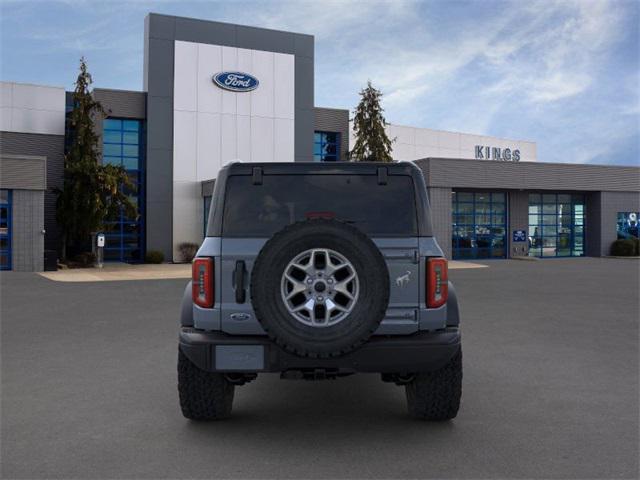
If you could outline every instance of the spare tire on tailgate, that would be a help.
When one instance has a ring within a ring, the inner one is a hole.
[[[271,339],[285,349],[301,356],[322,357],[337,356],[353,350],[365,342],[377,328],[385,314],[389,298],[389,273],[383,256],[374,243],[354,226],[335,220],[314,219],[290,225],[276,234],[264,245],[255,262],[251,277],[251,300],[257,318]]]

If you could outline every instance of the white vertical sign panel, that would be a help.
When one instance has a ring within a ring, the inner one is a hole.
[[[178,260],[175,246],[183,241],[200,242],[202,238],[202,218],[196,217],[201,210],[200,182],[215,178],[222,167],[230,161],[259,162],[294,161],[295,59],[292,55],[222,46],[176,41],[174,64],[174,97],[173,180],[174,184],[173,225],[174,259]],[[249,73],[259,81],[258,89],[248,92],[231,92],[218,87],[213,81],[213,75],[224,71]]]
[[[222,47],[215,45],[203,45],[198,46],[197,96],[197,112],[220,113],[222,102],[222,89],[212,88],[212,71],[217,72],[222,70]]]
[[[185,42],[176,42],[175,49],[174,80],[174,110],[183,111],[197,111],[197,79],[198,49],[196,44]]]

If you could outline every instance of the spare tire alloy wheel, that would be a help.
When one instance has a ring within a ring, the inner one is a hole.
[[[271,339],[283,348],[300,356],[327,357],[342,355],[362,345],[378,327],[386,312],[389,296],[389,273],[383,256],[372,240],[352,225],[335,220],[314,219],[293,224],[276,233],[264,246],[255,261],[251,275],[251,301],[258,320]]]
[[[303,252],[290,261],[286,267],[282,276],[281,289],[282,298],[290,314],[303,324],[313,327],[328,327],[343,321],[353,309],[358,299],[359,290],[357,273],[353,265],[342,254],[330,249],[311,249]]]

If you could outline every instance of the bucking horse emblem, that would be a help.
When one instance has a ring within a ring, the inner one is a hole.
[[[403,287],[407,285],[409,283],[410,279],[411,271],[406,271],[406,274],[400,276],[396,278],[396,285],[399,287]]]

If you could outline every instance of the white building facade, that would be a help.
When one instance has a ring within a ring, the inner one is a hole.
[[[398,161],[411,161],[422,158],[441,158],[478,159],[512,161],[537,161],[536,143],[531,141],[507,139],[469,133],[462,133],[391,124],[386,129],[388,136],[394,140],[392,147],[392,157]]]

